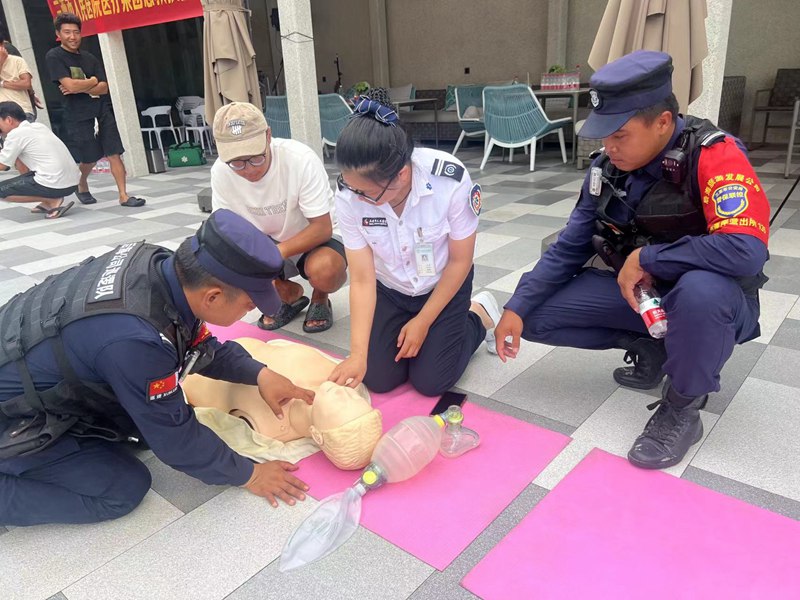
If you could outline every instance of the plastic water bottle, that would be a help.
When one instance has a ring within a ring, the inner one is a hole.
[[[639,312],[642,317],[650,335],[654,338],[659,339],[664,337],[667,332],[668,322],[666,314],[661,305],[661,298],[657,291],[653,287],[648,284],[637,284],[634,289],[634,294],[639,306]]]

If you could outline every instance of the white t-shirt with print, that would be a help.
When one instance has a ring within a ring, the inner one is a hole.
[[[211,169],[212,209],[226,208],[240,215],[278,242],[284,241],[294,236],[308,226],[308,219],[322,216],[333,212],[333,192],[324,165],[318,156],[310,148],[295,140],[274,138],[271,142],[271,162],[268,172],[258,181],[250,182],[239,175],[218,158]]]
[[[49,128],[42,124],[22,121],[19,126],[7,134],[0,156],[0,163],[13,169],[18,158],[34,173],[34,181],[43,186],[54,189],[63,189],[77,185],[80,178],[80,172],[71,154],[65,145]]]
[[[372,251],[377,280],[388,287],[410,296],[423,295],[431,291],[439,280],[449,258],[449,240],[462,240],[476,232],[478,224],[478,218],[471,207],[471,195],[474,187],[470,175],[459,160],[446,152],[425,148],[417,148],[412,155],[412,188],[402,213],[399,218],[388,204],[377,206],[361,200],[347,189],[338,190],[335,201],[339,228],[346,248],[356,250],[369,246]],[[435,276],[421,276],[418,271],[416,247],[429,244],[432,248]],[[449,172],[453,175],[440,174]]]

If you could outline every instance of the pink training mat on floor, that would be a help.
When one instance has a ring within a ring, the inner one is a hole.
[[[485,600],[517,598],[670,598],[800,598],[800,523],[670,475],[635,468],[624,459],[595,449],[576,467],[465,577],[461,585]]]
[[[447,459],[439,455],[420,473],[407,481],[391,484],[367,493],[363,499],[361,525],[439,570],[446,568],[544,468],[570,442],[568,437],[474,405],[467,401],[464,407],[465,425],[478,431],[481,437],[481,446],[455,459]],[[321,499],[350,487],[360,477],[360,471],[342,471],[334,467],[321,452],[301,461],[297,476],[309,484],[311,496]],[[392,393],[393,398],[380,404],[385,432],[405,417],[428,414],[437,400],[419,394],[407,385]]]

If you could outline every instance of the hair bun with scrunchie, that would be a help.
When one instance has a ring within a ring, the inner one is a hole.
[[[354,107],[354,116],[361,117],[370,117],[384,125],[396,127],[399,119],[396,109],[392,103],[386,88],[373,88],[366,93],[360,96]]]

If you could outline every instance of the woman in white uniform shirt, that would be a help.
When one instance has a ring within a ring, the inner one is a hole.
[[[386,392],[409,380],[418,391],[429,396],[438,396],[454,385],[464,371],[472,354],[492,332],[501,312],[489,292],[480,293],[471,303],[473,258],[480,205],[480,187],[473,184],[463,165],[450,154],[426,148],[415,149],[412,139],[404,132],[384,90],[377,89],[359,101],[354,115],[337,140],[336,159],[341,172],[335,206],[350,269],[351,355],[330,375],[334,382],[355,386],[362,381],[374,392]]]

